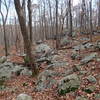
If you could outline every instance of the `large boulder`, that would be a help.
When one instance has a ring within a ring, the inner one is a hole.
[[[46,44],[42,43],[38,45],[37,45],[36,49],[36,53],[44,53],[49,51],[50,50],[52,49]]]
[[[88,98],[82,96],[78,96],[78,98],[77,96],[75,100],[88,100]]]
[[[97,42],[94,47],[96,49],[100,51],[100,41],[97,41]]]
[[[47,63],[51,63],[53,58],[55,54],[55,51],[54,50],[50,48],[51,47],[46,44],[43,43],[38,45],[37,46],[35,50],[36,56],[36,62],[40,64],[41,62],[45,62],[46,60]]]
[[[29,70],[27,70],[29,69],[20,65],[15,65],[9,62],[6,62],[0,65],[0,78],[4,78],[7,79],[11,78],[13,72],[14,73],[17,75],[22,75],[20,74],[27,75],[31,76],[32,74],[33,73]]]
[[[78,76],[76,75],[78,74],[71,74],[73,75],[69,75],[60,80],[58,84],[58,91],[60,95],[63,95],[72,91],[74,91],[78,89],[80,85],[80,80]]]
[[[0,64],[1,64],[7,61],[7,57],[3,56],[1,57],[0,58]]]
[[[84,90],[85,92],[91,94],[92,93],[96,90],[96,86],[87,86]]]
[[[100,92],[99,94],[95,94],[95,100],[100,100]]]
[[[80,44],[78,45],[73,47],[74,52],[75,51],[84,50],[85,49],[84,45]]]
[[[51,88],[56,82],[53,78],[53,77],[56,73],[54,71],[47,70],[43,71],[43,72],[39,74],[38,79],[36,85],[35,91],[42,91],[46,89]]]
[[[62,40],[61,38],[60,45],[63,46],[70,44],[70,40],[66,37],[65,36]]]
[[[91,53],[91,54],[84,57],[81,61],[82,64],[85,64],[91,61],[95,58],[97,58],[95,57],[99,54],[95,53]]]
[[[45,69],[53,69],[61,67],[59,68],[63,67],[61,68],[67,68],[65,67],[69,65],[69,63],[68,62],[60,61],[59,62],[57,61],[53,62],[52,64],[48,65],[49,66]]]
[[[87,77],[87,80],[91,83],[96,83],[97,81],[95,77],[91,75]]]
[[[79,53],[75,52],[74,51],[71,55],[72,60],[75,60],[80,58],[80,57]]]
[[[84,43],[84,48],[89,49],[94,47],[95,46],[91,43],[86,43],[85,45]]]
[[[16,99],[17,100],[32,100],[32,97],[26,94],[22,93],[23,94],[19,94]]]

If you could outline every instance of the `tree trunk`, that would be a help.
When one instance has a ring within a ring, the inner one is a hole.
[[[71,5],[71,0],[69,0],[69,10],[70,22],[69,20],[70,24],[69,35],[70,36],[72,37],[72,18]]]
[[[25,19],[23,10],[20,4],[20,1],[18,0],[14,0],[15,8],[18,15],[19,23],[20,23],[21,31],[23,37],[25,49],[26,49],[27,59],[28,59],[32,69],[33,69],[34,73],[34,74],[38,74],[37,73],[35,62],[34,56],[32,56],[31,51],[32,51],[31,47],[31,43],[29,38],[28,35],[28,31],[26,25],[26,20]]]
[[[32,42],[32,33],[33,35],[32,30],[32,9],[31,0],[28,0],[28,8],[29,20],[29,28],[30,38],[31,44]]]
[[[92,18],[92,1],[89,2],[90,6],[90,39],[92,43],[92,37],[93,31]]]
[[[59,47],[60,40],[59,40],[58,27],[58,0],[56,0],[56,49],[60,48]]]
[[[100,0],[99,0],[99,4],[98,11],[98,27],[100,27]]]

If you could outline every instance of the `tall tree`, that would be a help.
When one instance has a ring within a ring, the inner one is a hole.
[[[100,0],[99,0],[98,5],[98,25],[100,28]]]
[[[69,29],[70,27],[69,32],[69,36],[72,36],[72,14],[71,5],[71,1],[73,0],[69,0],[69,14],[70,20],[69,18],[70,21],[69,22],[70,26]]]
[[[92,40],[93,29],[92,18],[92,0],[89,2],[90,8],[90,35],[91,33],[90,38],[92,42]]]
[[[25,16],[23,15],[25,15],[24,12],[23,8],[24,10],[23,4],[21,7],[21,3],[20,0],[14,0],[15,8],[18,16],[19,22],[21,28],[21,32],[23,37],[24,43],[25,46],[24,46],[26,50],[26,52],[27,58],[30,64],[30,65],[34,72],[34,74],[37,74],[37,71],[35,61],[34,54],[32,57],[32,53],[31,42],[28,35],[28,32],[26,24]],[[23,0],[23,1],[24,1],[25,0]]]
[[[8,51],[7,42],[6,29],[6,24],[8,16],[10,5],[10,0],[8,2],[8,4],[6,0],[4,0],[4,3],[1,2],[3,1],[0,0],[0,13],[2,18],[3,26],[4,39],[5,47],[5,56],[8,56]],[[6,12],[6,16],[1,9],[1,3],[4,4],[4,6],[6,10],[7,14]]]
[[[56,49],[60,48],[59,47],[59,41],[61,40],[59,40],[58,27],[58,0],[54,0],[56,1]]]
[[[31,0],[28,0],[28,9],[29,21],[29,28],[30,40],[32,44],[32,39],[33,35],[31,34],[33,34],[32,29],[32,4]]]

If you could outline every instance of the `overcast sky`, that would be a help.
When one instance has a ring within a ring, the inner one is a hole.
[[[12,19],[16,14],[15,9],[13,4],[12,2],[10,7],[9,14],[8,20],[9,18],[10,17],[12,16]],[[80,2],[78,1],[82,1],[80,0],[73,0],[73,4],[74,6],[78,4]],[[3,13],[6,14],[5,8],[4,10],[3,8]],[[33,0],[34,3],[37,3],[37,0]],[[97,0],[92,0],[95,1]],[[12,0],[12,1],[13,1],[14,0]],[[90,0],[88,0],[88,1],[89,1]],[[1,18],[0,17],[0,19],[1,19]]]

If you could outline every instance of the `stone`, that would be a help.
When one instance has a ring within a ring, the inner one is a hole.
[[[88,72],[86,71],[80,71],[79,74],[82,75],[86,74]]]
[[[77,36],[76,32],[72,32],[72,37],[76,37]]]
[[[65,62],[61,61],[61,62],[56,61],[51,64],[49,65],[48,66],[46,69],[52,69],[60,67],[65,67],[69,65],[67,62]]]
[[[61,95],[65,95],[66,93],[73,92],[79,88],[80,84],[80,80],[78,76],[76,75],[78,74],[71,74],[73,75],[69,75],[61,79],[58,84],[58,93]]]
[[[74,51],[84,50],[85,49],[83,45],[81,44],[73,47]]]
[[[37,44],[42,44],[43,42],[44,41],[40,40],[35,43]]]
[[[20,75],[23,75],[32,76],[32,71],[25,68],[21,71]]]
[[[46,89],[51,88],[55,83],[56,85],[56,81],[53,79],[53,75],[54,77],[56,73],[54,71],[48,70],[44,70],[46,71],[41,72],[38,77],[36,84],[35,92],[36,91],[42,91]]]
[[[19,94],[16,99],[17,100],[32,100],[32,97],[26,94],[22,93],[23,94]]]
[[[94,45],[91,43],[86,43],[84,46],[84,48],[88,49],[93,48]]]
[[[97,42],[94,47],[96,49],[100,50],[100,41],[97,41]]]
[[[81,71],[81,65],[77,64],[73,66],[73,70],[74,72]]]
[[[78,59],[80,57],[78,53],[74,52],[74,54],[73,52],[71,56],[72,60]]]
[[[63,46],[70,44],[70,40],[66,37],[65,36],[62,40],[61,38],[60,45]]]
[[[77,96],[75,100],[88,100],[88,98],[80,96],[78,96],[78,98]]]
[[[37,45],[36,49],[36,53],[42,53],[47,52],[52,49],[46,44],[42,43],[42,44]]]
[[[90,75],[90,76],[87,77],[87,80],[92,83],[96,83],[97,81],[95,77]]]
[[[7,57],[3,56],[1,57],[0,58],[0,64],[1,64],[7,61]]]
[[[82,38],[79,40],[86,41],[90,41],[90,39],[88,38]]]
[[[99,100],[100,98],[100,94],[95,94],[95,99],[97,100],[98,99]]]
[[[99,54],[95,53],[91,53],[91,54],[84,57],[81,61],[82,64],[86,64],[91,61],[95,58],[97,58],[95,57]]]
[[[89,86],[84,89],[85,92],[90,94],[94,92],[96,88],[95,86]]]
[[[32,72],[29,70],[27,70],[29,69],[20,65],[15,65],[9,62],[6,62],[0,65],[0,78],[3,79],[1,78],[10,79],[11,78],[13,73],[15,73],[17,76],[22,74],[25,75],[31,76]]]

